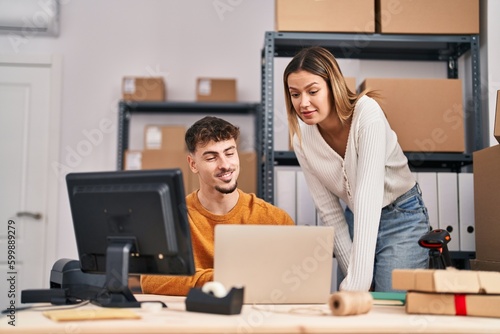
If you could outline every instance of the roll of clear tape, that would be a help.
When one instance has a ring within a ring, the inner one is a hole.
[[[373,300],[372,295],[368,292],[346,291],[342,291],[331,294],[328,304],[333,315],[341,316],[352,315],[356,315],[368,313],[372,309]]]
[[[144,310],[150,313],[157,313],[161,311],[163,306],[162,303],[158,302],[142,302],[140,305],[142,310]]]
[[[225,297],[227,295],[227,291],[225,287],[222,283],[214,281],[209,281],[211,282],[206,282],[202,287],[202,292],[209,294],[211,294],[216,297],[221,298]]]

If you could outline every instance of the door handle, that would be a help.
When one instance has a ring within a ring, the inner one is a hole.
[[[19,217],[28,217],[32,218],[36,220],[40,220],[43,217],[41,213],[36,212],[36,213],[24,211],[20,212],[17,212],[16,216]]]

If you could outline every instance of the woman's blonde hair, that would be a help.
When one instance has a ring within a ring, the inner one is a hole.
[[[350,90],[345,81],[344,77],[336,60],[332,53],[323,47],[315,46],[303,49],[296,54],[287,66],[284,72],[283,78],[285,99],[289,129],[289,135],[290,145],[293,145],[293,138],[296,133],[301,144],[301,136],[297,114],[291,101],[291,97],[288,84],[288,78],[290,74],[303,70],[323,78],[326,82],[330,90],[331,94],[333,100],[331,104],[343,124],[351,117],[356,103],[360,97],[366,94],[373,95],[371,92],[365,91],[359,94]]]

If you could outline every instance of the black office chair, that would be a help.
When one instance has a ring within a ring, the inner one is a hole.
[[[421,247],[429,249],[429,269],[445,269],[448,267],[452,266],[451,260],[449,252],[447,245],[451,239],[450,234],[446,230],[442,229],[435,229],[430,231],[424,235],[419,239],[418,243]]]

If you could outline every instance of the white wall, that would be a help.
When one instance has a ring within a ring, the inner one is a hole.
[[[195,84],[197,76],[228,77],[237,78],[239,100],[246,102],[260,102],[260,52],[264,42],[264,32],[274,28],[274,2],[267,0],[105,0],[61,0],[61,32],[59,37],[19,36],[0,35],[0,53],[11,54],[60,54],[63,58],[61,140],[60,163],[68,167],[67,171],[112,170],[116,169],[117,139],[116,129],[117,117],[117,107],[121,94],[121,80],[124,75],[148,76],[153,75],[163,76],[166,80],[168,100],[177,101],[195,101]],[[60,193],[60,205],[58,245],[57,257],[76,258],[76,250],[65,185],[62,181],[58,186]],[[115,126],[115,130],[105,135],[103,142],[93,146],[90,154],[76,158],[69,153],[77,150],[83,141],[87,140],[83,132],[98,129],[100,122],[108,118]]]
[[[66,171],[114,170],[116,165],[116,137],[117,105],[121,95],[121,80],[124,75],[150,76],[157,75],[165,77],[168,91],[167,99],[174,101],[195,101],[195,84],[197,76],[232,77],[237,78],[239,100],[246,102],[260,102],[260,55],[263,45],[265,31],[274,30],[274,0],[264,0],[61,0],[61,32],[59,37],[21,36],[14,39],[7,35],[0,35],[0,53],[11,54],[60,54],[63,58],[61,140],[60,163],[68,167]],[[345,76],[356,76],[359,84],[364,77],[380,75],[386,76],[445,77],[447,72],[441,64],[423,64],[415,62],[406,62],[391,68],[388,64],[378,62],[374,64],[352,60],[340,60]],[[488,0],[488,23],[488,54],[490,73],[487,85],[490,89],[490,113],[493,108],[491,104],[492,88],[499,89],[500,65],[497,61],[500,50],[498,36],[500,32],[499,21],[493,16],[500,12],[500,1]],[[65,185],[62,181],[58,186],[60,190],[60,206],[58,244],[58,257],[76,258],[76,251]],[[69,153],[76,150],[86,138],[84,132],[99,128],[100,122],[108,118],[115,126],[114,131],[104,135],[104,141],[93,146],[90,154],[76,158]],[[276,150],[287,150],[286,119],[283,114],[282,89],[278,84],[276,88]],[[278,60],[275,71],[276,83],[281,82],[281,74],[287,60]]]

